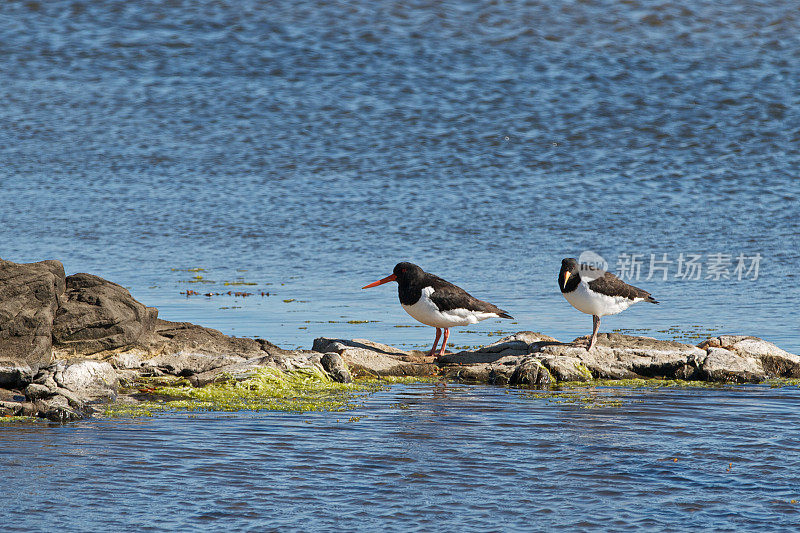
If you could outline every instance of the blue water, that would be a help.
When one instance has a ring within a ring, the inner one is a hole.
[[[616,273],[621,254],[641,254],[644,264],[637,284],[662,301],[659,306],[641,304],[603,321],[602,330],[622,329],[661,338],[720,333],[755,334],[800,354],[800,179],[800,22],[795,1],[709,3],[688,1],[331,2],[36,0],[0,3],[0,257],[19,262],[60,259],[69,273],[88,271],[120,283],[167,319],[192,321],[236,335],[263,337],[285,347],[309,348],[315,336],[364,337],[406,347],[426,347],[434,335],[402,312],[393,285],[360,291],[402,260],[411,260],[515,315],[452,332],[455,346],[486,344],[490,332],[536,330],[566,340],[589,333],[591,320],[569,306],[555,286],[560,259],[590,250],[602,255]],[[442,397],[424,388],[398,388],[370,399],[359,423],[344,423],[345,414],[254,414],[179,416],[132,422],[92,421],[61,428],[2,429],[4,472],[19,529],[235,528],[370,529],[379,522],[395,529],[649,528],[784,529],[797,521],[795,460],[796,390],[746,389],[640,393],[642,403],[585,411],[490,388],[460,388]],[[737,280],[733,270],[737,256],[760,257],[758,279]],[[700,254],[701,279],[676,278],[679,255]],[[731,255],[727,279],[707,279],[711,254]],[[668,260],[667,280],[648,275],[650,257]],[[408,399],[411,410],[389,408]]]
[[[555,403],[523,391],[484,387],[398,386],[367,398],[360,409],[346,413],[259,413],[176,415],[144,420],[94,420],[64,427],[0,428],[0,464],[7,489],[0,511],[5,531],[154,531],[200,529],[206,531],[513,531],[641,530],[792,531],[800,521],[798,410],[799,390],[751,386],[717,390],[598,390],[587,394],[596,404]],[[611,399],[620,405],[602,406]]]

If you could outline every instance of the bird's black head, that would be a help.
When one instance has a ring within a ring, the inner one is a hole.
[[[382,279],[367,285],[363,288],[369,288],[381,285],[396,280],[401,287],[407,286],[414,281],[423,277],[425,272],[418,266],[412,263],[406,262],[401,262],[395,266],[392,274]]]
[[[576,288],[581,281],[579,265],[577,260],[573,258],[564,258],[562,261],[561,268],[558,279],[559,287],[562,293],[570,292]]]
[[[408,262],[399,262],[394,268],[393,273],[399,283],[401,284],[420,278],[425,274],[422,268],[415,264]]]

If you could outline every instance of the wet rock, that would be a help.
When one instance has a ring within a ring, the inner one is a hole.
[[[438,373],[438,367],[427,361],[424,356],[410,352],[405,351],[386,345],[363,339],[348,340],[324,338],[319,338],[314,341],[312,351],[323,353],[333,352],[340,355],[351,371],[359,375],[394,376],[426,376]]]
[[[352,383],[352,378],[348,369],[342,357],[338,354],[334,352],[330,352],[322,355],[320,362],[325,371],[337,382],[346,383]]]
[[[514,368],[514,370],[509,380],[509,384],[527,386],[541,388],[546,388],[550,386],[553,380],[549,371],[544,367],[542,363],[536,360],[530,360],[522,363]]]
[[[468,383],[488,383],[493,370],[488,365],[482,364],[474,364],[476,365],[448,366],[442,369],[442,377],[446,379]]]
[[[30,383],[25,389],[25,395],[28,400],[32,401],[45,398],[52,396],[52,393],[49,388],[43,385],[35,383]]]
[[[25,416],[22,414],[24,406],[22,402],[16,401],[12,401],[0,400],[0,416]]]
[[[82,397],[89,398],[113,398],[116,394],[119,385],[117,375],[110,363],[91,360],[86,360],[67,365],[62,371],[56,372],[55,380],[61,388],[65,388]]]
[[[54,422],[64,423],[81,419],[86,417],[89,413],[74,409],[70,405],[68,400],[64,396],[56,395],[47,400],[39,400],[34,403],[36,417],[37,416],[48,419]]]
[[[700,365],[700,374],[704,380],[719,382],[734,382],[743,383],[752,382],[756,383],[764,380],[766,376],[760,361],[753,357],[745,357],[724,348],[709,347],[707,356]]]
[[[509,385],[511,379],[514,373],[515,367],[510,365],[490,365],[487,383],[492,385],[503,386]]]
[[[53,338],[55,346],[61,350],[77,354],[87,355],[102,351],[145,344],[152,334],[157,313],[156,308],[148,308],[133,298],[124,287],[94,275],[82,273],[66,277],[66,287],[65,300],[57,311],[53,324]]]
[[[27,264],[19,264],[0,259],[0,366],[18,363],[26,364],[35,370],[41,365],[46,365],[50,362],[52,354],[52,328],[54,316],[63,297],[65,288],[65,276],[62,264],[57,261],[45,261]]]
[[[582,360],[576,357],[560,354],[553,354],[553,355],[541,357],[540,362],[558,382],[569,381],[591,381],[594,377],[587,367],[583,364]]]

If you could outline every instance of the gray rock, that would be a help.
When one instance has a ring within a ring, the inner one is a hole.
[[[58,387],[55,392],[57,394],[64,397],[68,402],[71,407],[78,409],[84,409],[86,401],[90,398],[83,396],[64,388]]]
[[[134,299],[126,289],[117,284],[90,274],[80,273],[66,277],[66,287],[65,300],[57,311],[53,324],[53,342],[59,349],[85,355],[102,351],[145,344],[149,341],[153,333],[157,312],[156,308],[148,308]]]
[[[773,344],[760,338],[749,336],[734,336],[725,335],[714,337],[700,343],[700,348],[710,348],[714,347],[723,348],[733,352],[740,356],[752,358],[759,360],[766,375],[775,378],[783,377],[788,378],[800,378],[800,356],[784,351]]]
[[[32,382],[36,371],[29,364],[20,362],[8,362],[0,362],[0,387],[23,387]]]
[[[611,333],[598,334],[597,344],[591,352],[582,347],[571,344],[551,344],[540,347],[536,353],[546,367],[560,380],[568,375],[577,377],[572,368],[585,375],[584,369],[588,370],[594,378],[604,379],[655,378],[674,378],[679,371],[683,375],[697,367],[697,362],[706,356],[705,351],[697,347],[671,341],[663,341],[645,337],[636,337]]]
[[[20,402],[25,401],[25,396],[18,391],[0,388],[0,401],[13,402]]]
[[[736,382],[740,383],[753,382],[762,382],[766,376],[760,361],[753,357],[742,356],[725,348],[709,347],[707,356],[700,365],[700,371],[702,378],[708,381],[723,382]]]
[[[68,399],[60,395],[56,395],[47,400],[39,400],[34,403],[37,416],[48,419],[55,422],[64,423],[84,418],[89,414],[73,409],[70,405]]]
[[[321,365],[325,370],[335,381],[343,383],[352,383],[352,378],[348,369],[342,357],[338,354],[334,352],[330,352],[322,355],[320,361]]]
[[[352,372],[358,375],[385,376],[426,376],[438,373],[438,366],[428,362],[423,355],[408,352],[386,345],[363,339],[345,340],[341,339],[317,338],[314,342],[312,351],[323,353],[333,352],[339,354]]]
[[[536,332],[524,331],[503,338],[493,343],[471,351],[462,351],[455,354],[445,354],[438,359],[439,363],[447,364],[452,363],[471,365],[471,364],[490,363],[496,362],[505,357],[516,357],[529,354],[532,350],[551,344],[560,344],[553,338]]]
[[[53,394],[52,393],[49,388],[44,385],[39,384],[35,383],[31,383],[26,387],[25,391],[25,395],[28,400],[32,401],[49,397]]]
[[[16,401],[12,401],[0,400],[0,416],[23,416],[22,413],[24,407],[22,402]]]
[[[215,369],[245,362],[246,358],[236,355],[212,354],[189,351],[183,351],[176,353],[167,353],[156,356],[146,361],[145,366],[152,367],[156,367],[170,374],[186,377],[210,371]]]
[[[49,389],[53,393],[57,387],[57,385],[54,379],[54,373],[46,369],[44,370],[40,370],[39,372],[33,380],[33,383],[43,385]]]
[[[65,287],[64,267],[57,261],[45,261],[27,264],[19,264],[0,259],[0,367],[16,363],[24,363],[36,370],[39,366],[49,364],[52,354],[52,328],[54,316],[64,293]]]
[[[280,355],[287,352],[262,339],[243,338],[228,336],[217,330],[183,322],[171,322],[158,319],[155,324],[155,335],[149,345],[151,350],[161,353],[191,352],[198,353],[224,355],[236,355],[245,359],[266,355]]]
[[[132,351],[128,351],[126,352],[118,353],[109,358],[108,361],[114,368],[119,370],[122,369],[127,370],[134,369],[138,369],[145,365],[143,360],[139,353]]]
[[[86,360],[69,365],[61,372],[56,374],[56,382],[62,387],[87,398],[113,398],[116,394],[119,385],[117,375],[110,363]]]
[[[225,379],[243,380],[252,376],[254,372],[260,368],[269,367],[278,368],[274,356],[264,355],[266,356],[256,357],[243,361],[215,368],[199,373],[188,376],[190,383],[196,387],[204,386]]]

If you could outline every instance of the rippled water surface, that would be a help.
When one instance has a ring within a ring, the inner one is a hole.
[[[82,531],[196,529],[219,531],[311,530],[498,531],[523,530],[649,530],[786,531],[800,523],[798,437],[798,389],[754,386],[719,389],[595,390],[582,395],[591,402],[561,403],[525,391],[483,387],[421,385],[396,387],[367,398],[362,407],[350,413],[257,413],[177,415],[143,420],[99,420],[58,427],[0,428],[0,458],[6,490],[1,511],[5,531]]]

